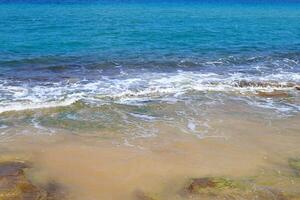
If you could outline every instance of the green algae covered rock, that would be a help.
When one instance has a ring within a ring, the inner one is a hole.
[[[0,163],[0,200],[42,200],[46,199],[47,194],[46,193],[35,186],[26,178],[24,173],[24,169],[28,168],[28,165],[22,162],[10,161],[12,162],[4,162]]]
[[[291,160],[290,158],[288,162],[290,167],[295,171],[296,175],[300,176],[300,159],[296,159],[292,158]]]
[[[159,200],[158,196],[157,198],[156,195],[147,193],[143,191],[139,190],[135,191],[134,195],[136,200]]]
[[[199,193],[204,192],[204,191],[213,189],[214,190],[221,190],[236,189],[240,189],[243,187],[245,187],[241,182],[235,181],[231,179],[220,177],[203,177],[205,178],[200,178],[192,179],[191,183],[188,185],[187,190],[190,193]]]
[[[252,180],[240,180],[221,177],[206,177],[200,178],[192,179],[185,189],[185,196],[193,196],[193,199],[203,199],[226,200],[231,200],[235,199],[236,200],[240,199],[247,200],[286,200],[288,199],[282,192],[270,187],[263,187],[255,185]]]
[[[0,200],[60,200],[64,199],[64,195],[65,195],[64,191],[60,185],[55,183],[51,183],[47,184],[47,187],[42,188],[35,185],[26,177],[25,172],[26,169],[30,168],[30,166],[27,162],[23,162],[18,159],[14,159],[6,156],[0,161]],[[11,158],[10,162],[9,158]]]

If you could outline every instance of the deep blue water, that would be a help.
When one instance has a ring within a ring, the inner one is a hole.
[[[136,101],[155,98],[162,99],[167,96],[175,98],[186,97],[191,92],[217,92],[243,93],[277,90],[285,90],[291,93],[292,101],[285,105],[299,112],[299,96],[294,88],[300,81],[300,4],[264,1],[264,3],[250,3],[246,1],[227,3],[220,1],[216,3],[201,3],[194,1],[161,2],[157,1],[146,2],[138,1],[123,2],[93,1],[82,3],[42,1],[16,3],[12,1],[1,1],[7,3],[0,3],[0,112],[13,110],[71,104],[76,101],[95,102],[104,102],[108,98],[119,102]],[[280,103],[287,103],[280,99]]]

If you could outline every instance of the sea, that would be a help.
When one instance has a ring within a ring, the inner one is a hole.
[[[240,113],[253,112],[268,119],[286,118],[297,115],[300,111],[300,4],[296,1],[129,1],[26,1],[2,0],[0,4],[0,130],[4,136],[10,132],[22,132],[27,127],[50,134],[64,130],[72,132],[89,129],[96,131],[116,128],[122,132],[135,132],[127,128],[133,126],[137,129],[135,136],[148,137],[155,135],[155,130],[151,129],[152,121],[163,121],[176,124],[179,119],[186,124],[186,132],[194,132],[201,125],[201,137],[207,133],[205,121],[195,125],[195,114],[205,120],[214,108],[230,105],[235,108],[241,105],[248,109]]]

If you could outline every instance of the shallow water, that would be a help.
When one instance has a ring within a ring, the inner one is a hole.
[[[41,186],[53,181],[63,186],[67,192],[67,199],[135,199],[136,191],[143,191],[157,196],[161,199],[187,199],[180,193],[191,178],[213,176],[221,176],[248,179],[257,176],[257,181],[290,195],[299,195],[300,181],[289,165],[290,158],[300,158],[299,115],[283,117],[274,112],[262,112],[261,109],[254,110],[248,104],[225,103],[221,105],[212,105],[205,107],[197,104],[176,103],[169,105],[159,104],[149,108],[116,106],[107,108],[106,115],[113,111],[116,116],[105,123],[96,123],[100,128],[95,125],[90,121],[86,124],[58,119],[52,119],[51,127],[43,124],[33,128],[25,123],[3,135],[0,145],[3,155],[14,155],[20,158],[24,157],[33,163],[33,167],[28,172],[29,176],[34,183]],[[56,114],[51,111],[44,110],[42,116],[48,115],[56,118]],[[29,121],[31,113],[27,113],[27,120]]]

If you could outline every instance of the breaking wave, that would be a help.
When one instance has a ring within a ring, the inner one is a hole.
[[[0,113],[8,111],[45,108],[70,105],[79,100],[89,104],[93,104],[120,103],[124,104],[131,103],[137,103],[154,100],[165,100],[185,98],[191,93],[198,92],[216,92],[229,93],[239,95],[254,95],[260,92],[264,92],[283,91],[292,96],[298,94],[297,88],[300,82],[300,73],[286,72],[264,76],[259,76],[240,73],[234,73],[225,75],[214,73],[207,73],[177,70],[178,71],[165,73],[157,72],[150,72],[131,74],[124,73],[117,76],[99,76],[97,80],[68,80],[57,82],[44,82],[32,85],[28,81],[27,83],[8,80],[0,80]]]

